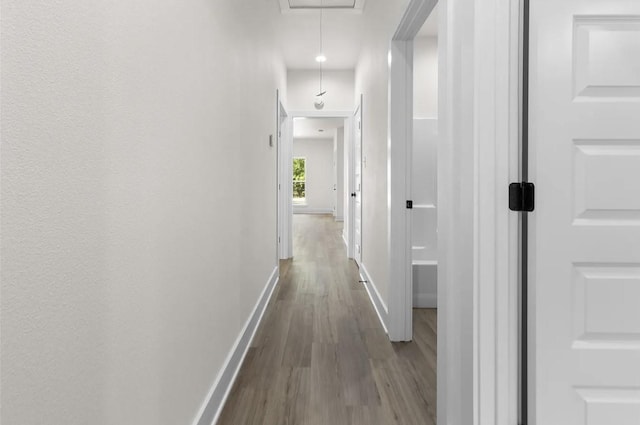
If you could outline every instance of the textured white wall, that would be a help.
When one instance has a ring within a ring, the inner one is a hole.
[[[379,292],[384,302],[388,303],[389,270],[388,239],[387,231],[388,227],[387,169],[388,149],[387,143],[388,131],[388,51],[391,39],[410,0],[398,0],[396,1],[381,1],[368,3],[363,14],[365,29],[363,33],[363,48],[355,73],[355,91],[358,98],[361,92],[364,96],[363,115],[363,155],[366,160],[363,169],[362,195],[363,209],[362,233],[363,241],[363,262]]]
[[[275,132],[275,89],[286,87],[286,72],[271,37],[279,12],[277,2],[245,0],[185,0],[110,2],[94,0],[42,1],[8,0],[2,2],[1,243],[1,423],[8,425],[191,424],[275,266],[276,208],[275,201],[276,151],[268,146],[268,135]]]
[[[354,110],[354,70],[330,70],[323,73],[323,90],[328,91],[324,96],[325,105],[324,110],[329,111],[350,111]],[[287,106],[290,111],[301,111],[314,110],[314,103],[315,95],[319,93],[319,70],[288,70],[287,75]]]
[[[294,205],[294,213],[317,212],[324,212],[331,213],[333,210],[335,196],[333,188],[334,177],[333,160],[333,139],[294,139],[293,144],[293,157],[306,157],[306,205],[302,206]]]
[[[434,37],[417,37],[414,41],[414,70],[413,74],[414,80],[414,118],[438,118],[438,39]]]

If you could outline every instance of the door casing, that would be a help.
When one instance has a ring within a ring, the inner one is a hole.
[[[519,152],[518,135],[519,121],[520,5],[510,0],[439,0],[439,129],[438,162],[438,394],[438,425],[512,425],[518,421],[518,255],[519,251],[518,214],[508,210],[508,183],[519,180]],[[390,46],[390,164],[388,185],[390,203],[389,246],[390,254],[389,335],[392,340],[411,340],[411,319],[410,222],[404,202],[406,198],[412,119],[412,71],[409,44],[435,4],[435,0],[411,0]]]

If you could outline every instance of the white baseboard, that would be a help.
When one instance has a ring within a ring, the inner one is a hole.
[[[279,270],[277,266],[273,271],[252,312],[226,359],[224,364],[208,394],[193,423],[195,425],[212,425],[216,423],[219,417],[242,364],[271,297],[279,279]]]
[[[298,209],[294,208],[293,210],[293,214],[333,214],[333,210],[331,209],[316,209],[302,208]]]
[[[437,295],[433,294],[426,294],[422,293],[420,294],[414,294],[413,299],[413,304],[414,308],[437,308]]]
[[[335,221],[338,222],[344,222],[344,217],[340,216],[335,216]]]
[[[388,318],[388,309],[386,305],[382,299],[375,285],[367,271],[365,266],[361,263],[360,272],[361,280],[363,280],[367,292],[385,332],[388,334],[387,322]]]
[[[342,239],[344,243],[347,250],[348,252],[348,243],[347,241],[344,233],[342,233]]]

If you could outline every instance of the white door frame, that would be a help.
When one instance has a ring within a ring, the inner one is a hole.
[[[364,96],[361,94],[357,96],[358,102],[349,119],[349,127],[350,133],[348,154],[349,156],[349,164],[348,181],[349,193],[348,212],[349,216],[348,233],[347,250],[348,258],[353,258],[359,268],[362,268],[362,251],[363,247],[362,220],[362,214],[363,200],[362,196],[363,182],[363,175],[364,171],[363,166],[363,139],[362,134],[364,130],[363,117]],[[360,114],[360,188],[360,215],[359,219],[360,225],[360,252],[356,252],[355,226],[356,218],[355,198],[350,195],[352,193],[357,193],[356,183],[356,161],[357,161],[355,149],[356,133],[356,122],[355,118],[358,113]],[[364,277],[365,284],[369,284]]]
[[[292,193],[291,180],[292,182],[293,140],[293,122],[294,118],[302,117],[315,118],[349,118],[353,112],[351,111],[329,111],[307,110],[297,110],[293,111],[289,111],[285,122],[284,131],[281,138],[281,145],[279,151],[279,185],[281,196],[279,202],[279,217],[278,221],[280,225],[279,233],[280,239],[280,259],[287,259],[293,257],[293,216]],[[345,143],[346,141],[346,127],[345,129]]]
[[[278,91],[277,92],[277,129],[275,137],[277,146],[277,224],[277,254],[278,260],[290,258],[289,252],[290,226],[286,220],[287,214],[291,203],[286,201],[292,197],[292,188],[288,185],[282,183],[288,176],[286,167],[283,166],[284,160],[288,155],[286,139],[288,139],[291,127],[290,120]]]
[[[513,425],[518,419],[518,216],[508,210],[508,183],[518,181],[519,41],[520,3],[509,0],[439,0],[439,84],[438,215],[438,425]],[[410,148],[412,141],[412,41],[437,0],[411,0],[391,44],[389,109],[390,113],[389,144],[389,246],[390,262],[389,335],[392,340],[410,340],[412,303],[410,218],[405,207],[410,166]]]

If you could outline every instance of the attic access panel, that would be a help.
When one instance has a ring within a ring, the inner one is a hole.
[[[302,12],[319,9],[338,9],[346,11],[362,13],[362,11],[365,0],[279,0],[282,13],[298,11]]]
[[[291,9],[308,8],[347,8],[351,9],[355,7],[356,0],[292,0],[288,0],[289,6]]]

